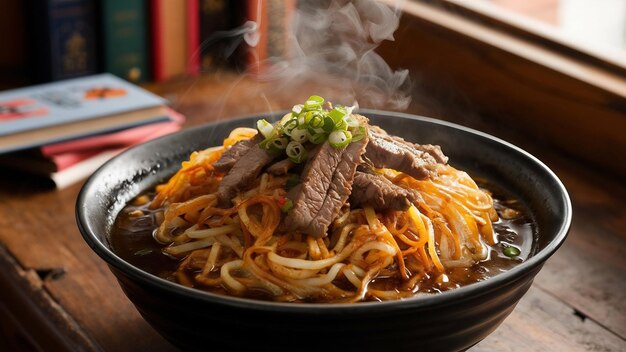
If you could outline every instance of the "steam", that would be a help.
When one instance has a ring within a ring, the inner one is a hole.
[[[279,89],[295,89],[304,95],[321,94],[331,101],[348,105],[357,102],[362,106],[378,108],[406,109],[411,100],[410,96],[411,84],[407,70],[392,70],[389,66],[375,50],[383,40],[394,40],[393,34],[399,25],[400,10],[372,0],[358,0],[354,1],[301,1],[289,28],[286,56],[269,58],[271,65],[257,76],[261,81],[272,82]],[[256,46],[259,37],[249,32],[243,37],[249,46]],[[312,92],[305,87],[310,82],[316,82],[315,87],[324,86],[324,92]],[[253,28],[249,23],[247,28]]]

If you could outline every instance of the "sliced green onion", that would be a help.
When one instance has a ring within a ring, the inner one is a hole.
[[[264,119],[262,119],[257,121],[257,128],[262,135],[267,138],[271,137],[275,132],[275,130],[274,126]]]
[[[335,126],[335,130],[341,130],[343,131],[348,130],[348,126],[345,120],[340,120]]]
[[[310,129],[308,132],[307,130],[307,135],[308,141],[314,144],[319,144],[323,143],[326,139],[327,135],[324,133],[317,133],[315,132],[311,133]]]
[[[351,130],[352,136],[352,141],[354,142],[358,141],[362,139],[366,136],[367,132],[365,127],[363,126],[359,126]]]
[[[325,101],[323,97],[316,95],[312,95],[306,100],[309,101],[313,101],[317,102],[321,104],[325,103],[323,102]]]
[[[259,144],[259,147],[268,151],[276,154],[281,153],[284,149],[285,151],[287,144],[288,146],[288,142],[287,138],[281,137],[279,138],[267,138]]]
[[[293,129],[297,127],[298,126],[298,122],[297,119],[293,118],[286,121],[282,124],[283,128],[283,132],[288,136],[290,136]]]
[[[321,128],[324,124],[324,115],[321,113],[317,111],[310,111],[305,114],[304,124],[314,128]]]
[[[511,246],[506,246],[508,247],[504,248],[503,253],[506,256],[512,258],[514,258],[520,255],[521,253],[521,252],[517,247]]]
[[[288,212],[292,209],[294,205],[292,200],[288,198],[285,198],[285,202],[280,208],[283,213],[287,213]]]
[[[294,116],[293,112],[289,112],[282,117],[281,118],[276,125],[278,125],[280,126],[290,120],[294,118]]]
[[[283,150],[286,149],[287,146],[289,141],[288,142],[287,138],[282,137],[280,138],[276,138],[271,140],[270,145],[272,146],[269,148],[275,148],[279,150]]]
[[[290,160],[291,160],[295,163],[300,163],[305,160],[307,156],[307,152],[303,145],[298,142],[292,141],[287,145],[286,152],[286,153]]]
[[[297,104],[292,107],[292,112],[296,114],[297,115],[298,113],[299,115],[302,110],[304,106],[301,104]]]
[[[329,118],[328,116],[324,118],[324,123],[322,127],[322,129],[326,132],[332,132],[335,128],[335,124],[334,120],[330,117]]]
[[[327,140],[334,148],[341,148],[347,146],[350,142],[361,140],[367,136],[367,129],[360,124],[360,120],[351,114],[355,107],[347,107],[338,105],[333,108],[329,103],[329,111],[323,108],[325,100],[320,96],[314,95],[309,97],[305,103],[294,105],[291,112],[287,114],[277,123],[273,125],[264,119],[257,121],[257,127],[259,131],[265,138],[260,147],[272,152],[280,152],[284,150],[289,158],[298,164],[307,158],[307,152],[303,145],[308,142],[319,144]]]
[[[314,128],[309,126],[308,125],[307,130],[310,135],[316,135],[320,134],[327,135],[323,129],[324,128]]]
[[[328,135],[322,128],[308,128],[307,131],[307,136],[309,141],[315,144],[319,144],[324,142],[326,139]]]
[[[352,139],[352,134],[348,131],[343,131],[337,130],[339,131],[334,131],[329,135],[328,140],[331,146],[335,148],[342,148],[346,146],[350,143]]]
[[[324,100],[322,97],[315,95],[311,96],[311,98],[310,96],[304,104],[304,109],[309,110],[321,110],[324,102]]]
[[[305,114],[300,114],[297,119],[298,126],[305,126]]]
[[[339,107],[336,107],[328,113],[328,116],[333,120],[335,124],[339,123],[344,117],[347,113],[347,112],[344,107],[337,106]]]
[[[304,143],[307,139],[307,133],[306,129],[305,129],[296,128],[291,131],[291,138],[292,140],[300,143]]]

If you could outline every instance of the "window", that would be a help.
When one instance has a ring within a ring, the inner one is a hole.
[[[559,23],[570,14],[560,14],[535,12],[534,18],[516,13],[525,10],[521,7],[512,8],[513,4],[530,6],[531,1],[485,0],[415,0],[402,3],[404,12],[393,45],[382,45],[379,50],[385,59],[394,67],[408,68],[412,76],[419,77],[420,90],[435,97],[439,102],[454,101],[468,102],[461,113],[478,115],[482,123],[500,126],[499,131],[509,129],[533,138],[538,142],[626,175],[626,153],[615,153],[615,150],[626,150],[626,55],[621,48],[609,49],[597,40],[592,45],[582,40],[582,36],[567,33],[549,22]],[[576,0],[542,0],[547,3],[578,3]],[[467,124],[484,129],[482,125],[476,125],[474,119],[468,117]],[[583,1],[595,4],[603,1]],[[576,12],[585,11],[577,9],[566,11]],[[393,5],[393,0],[383,0]],[[616,3],[625,1],[607,0]]]

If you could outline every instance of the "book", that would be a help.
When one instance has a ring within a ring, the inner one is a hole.
[[[187,12],[186,21],[187,25],[186,30],[186,35],[187,39],[186,44],[187,52],[186,50],[187,69],[186,71],[189,76],[194,76],[200,73],[200,31],[199,0],[187,0]]]
[[[227,60],[229,54],[228,42],[234,40],[223,34],[232,27],[235,22],[232,16],[237,13],[238,9],[230,7],[226,0],[200,0],[199,17],[200,35],[199,60],[200,70],[203,72],[210,72],[220,67],[226,66],[229,64]],[[241,4],[237,2],[230,2],[234,6],[240,6]]]
[[[23,5],[20,0],[2,0],[2,11],[0,11],[0,38],[2,38],[2,50],[0,50],[0,77],[2,77],[0,84],[11,86],[28,84],[27,49],[26,29],[25,22]]]
[[[25,15],[29,37],[29,51],[30,65],[33,76],[33,83],[39,83],[53,81],[97,73],[96,30],[96,11],[95,0],[39,0],[39,1],[25,1],[26,9]]]
[[[125,148],[121,148],[119,149],[107,149],[100,152],[89,158],[82,160],[82,161],[60,171],[53,172],[47,176],[55,185],[57,189],[64,189],[81,180],[86,178],[94,172],[101,166],[109,160],[125,150]]]
[[[296,8],[296,0],[260,0],[258,1],[249,1],[246,9],[245,20],[255,22],[257,26],[257,32],[248,36],[249,39],[245,41],[245,64],[248,72],[255,75],[264,73],[275,62],[286,58],[289,54],[288,46],[289,26]]]
[[[100,2],[100,45],[103,70],[132,82],[142,82],[148,80],[150,76],[148,61],[148,17],[146,0],[109,0]]]
[[[0,155],[0,166],[6,168],[44,177],[53,181],[57,188],[64,188],[88,176],[106,161],[130,147],[180,130],[185,117],[173,111],[169,111],[171,120],[132,128],[118,132],[83,138],[73,141],[49,145]]]
[[[159,0],[151,0],[151,18],[152,34],[153,78],[157,82],[198,72],[198,64],[199,56],[195,53],[198,51],[199,29],[198,24],[199,20],[198,13],[198,0],[179,1]]]
[[[46,145],[39,147],[42,155],[47,157],[75,152],[88,152],[94,150],[99,150],[105,148],[114,148],[133,144],[138,140],[158,134],[162,132],[172,132],[179,129],[185,120],[184,116],[173,110],[168,108],[167,111],[168,120],[151,124],[139,126],[120,131],[96,135],[63,142]]]
[[[76,138],[103,133],[154,122],[168,120],[165,100],[155,95],[110,74],[101,74],[92,76],[0,92],[0,153],[4,153]]]

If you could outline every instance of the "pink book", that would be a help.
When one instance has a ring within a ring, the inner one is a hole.
[[[40,148],[43,155],[48,157],[56,155],[74,153],[78,155],[86,153],[91,150],[100,150],[103,148],[110,148],[121,147],[136,144],[137,141],[144,140],[146,136],[156,135],[162,132],[169,133],[178,130],[184,121],[184,117],[180,114],[172,109],[168,109],[168,114],[171,121],[167,121],[144,125],[111,133],[93,136],[59,143],[47,145]]]
[[[146,142],[151,140],[180,130],[181,125],[173,121],[169,124],[164,123],[160,129],[151,132],[121,148],[106,148],[97,152],[93,155],[63,169],[60,169],[50,174],[49,177],[55,184],[58,190],[64,188],[84,179],[90,175],[108,160],[132,146],[138,144]]]
[[[39,148],[0,155],[0,166],[11,168],[46,177],[52,180],[58,189],[66,187],[79,181],[88,176],[109,159],[130,147],[180,130],[184,121],[184,117],[170,109],[169,114],[171,120],[132,128],[114,133],[100,135],[44,146]]]
[[[111,143],[96,148],[92,145],[85,150],[57,152],[56,154],[45,154],[42,147],[42,153],[54,163],[57,171],[61,171],[76,164],[106,151],[117,150],[120,152],[134,145],[149,141],[156,138],[178,131],[182,127],[174,121],[155,124],[153,129],[143,131],[139,131],[141,134],[136,131],[123,131],[126,132],[133,132],[131,138],[127,135],[110,141]],[[121,142],[126,137],[126,143]]]
[[[188,61],[187,65],[187,73],[192,76],[199,74],[200,68],[200,54],[199,50],[200,44],[200,17],[199,0],[187,0],[187,56]]]

